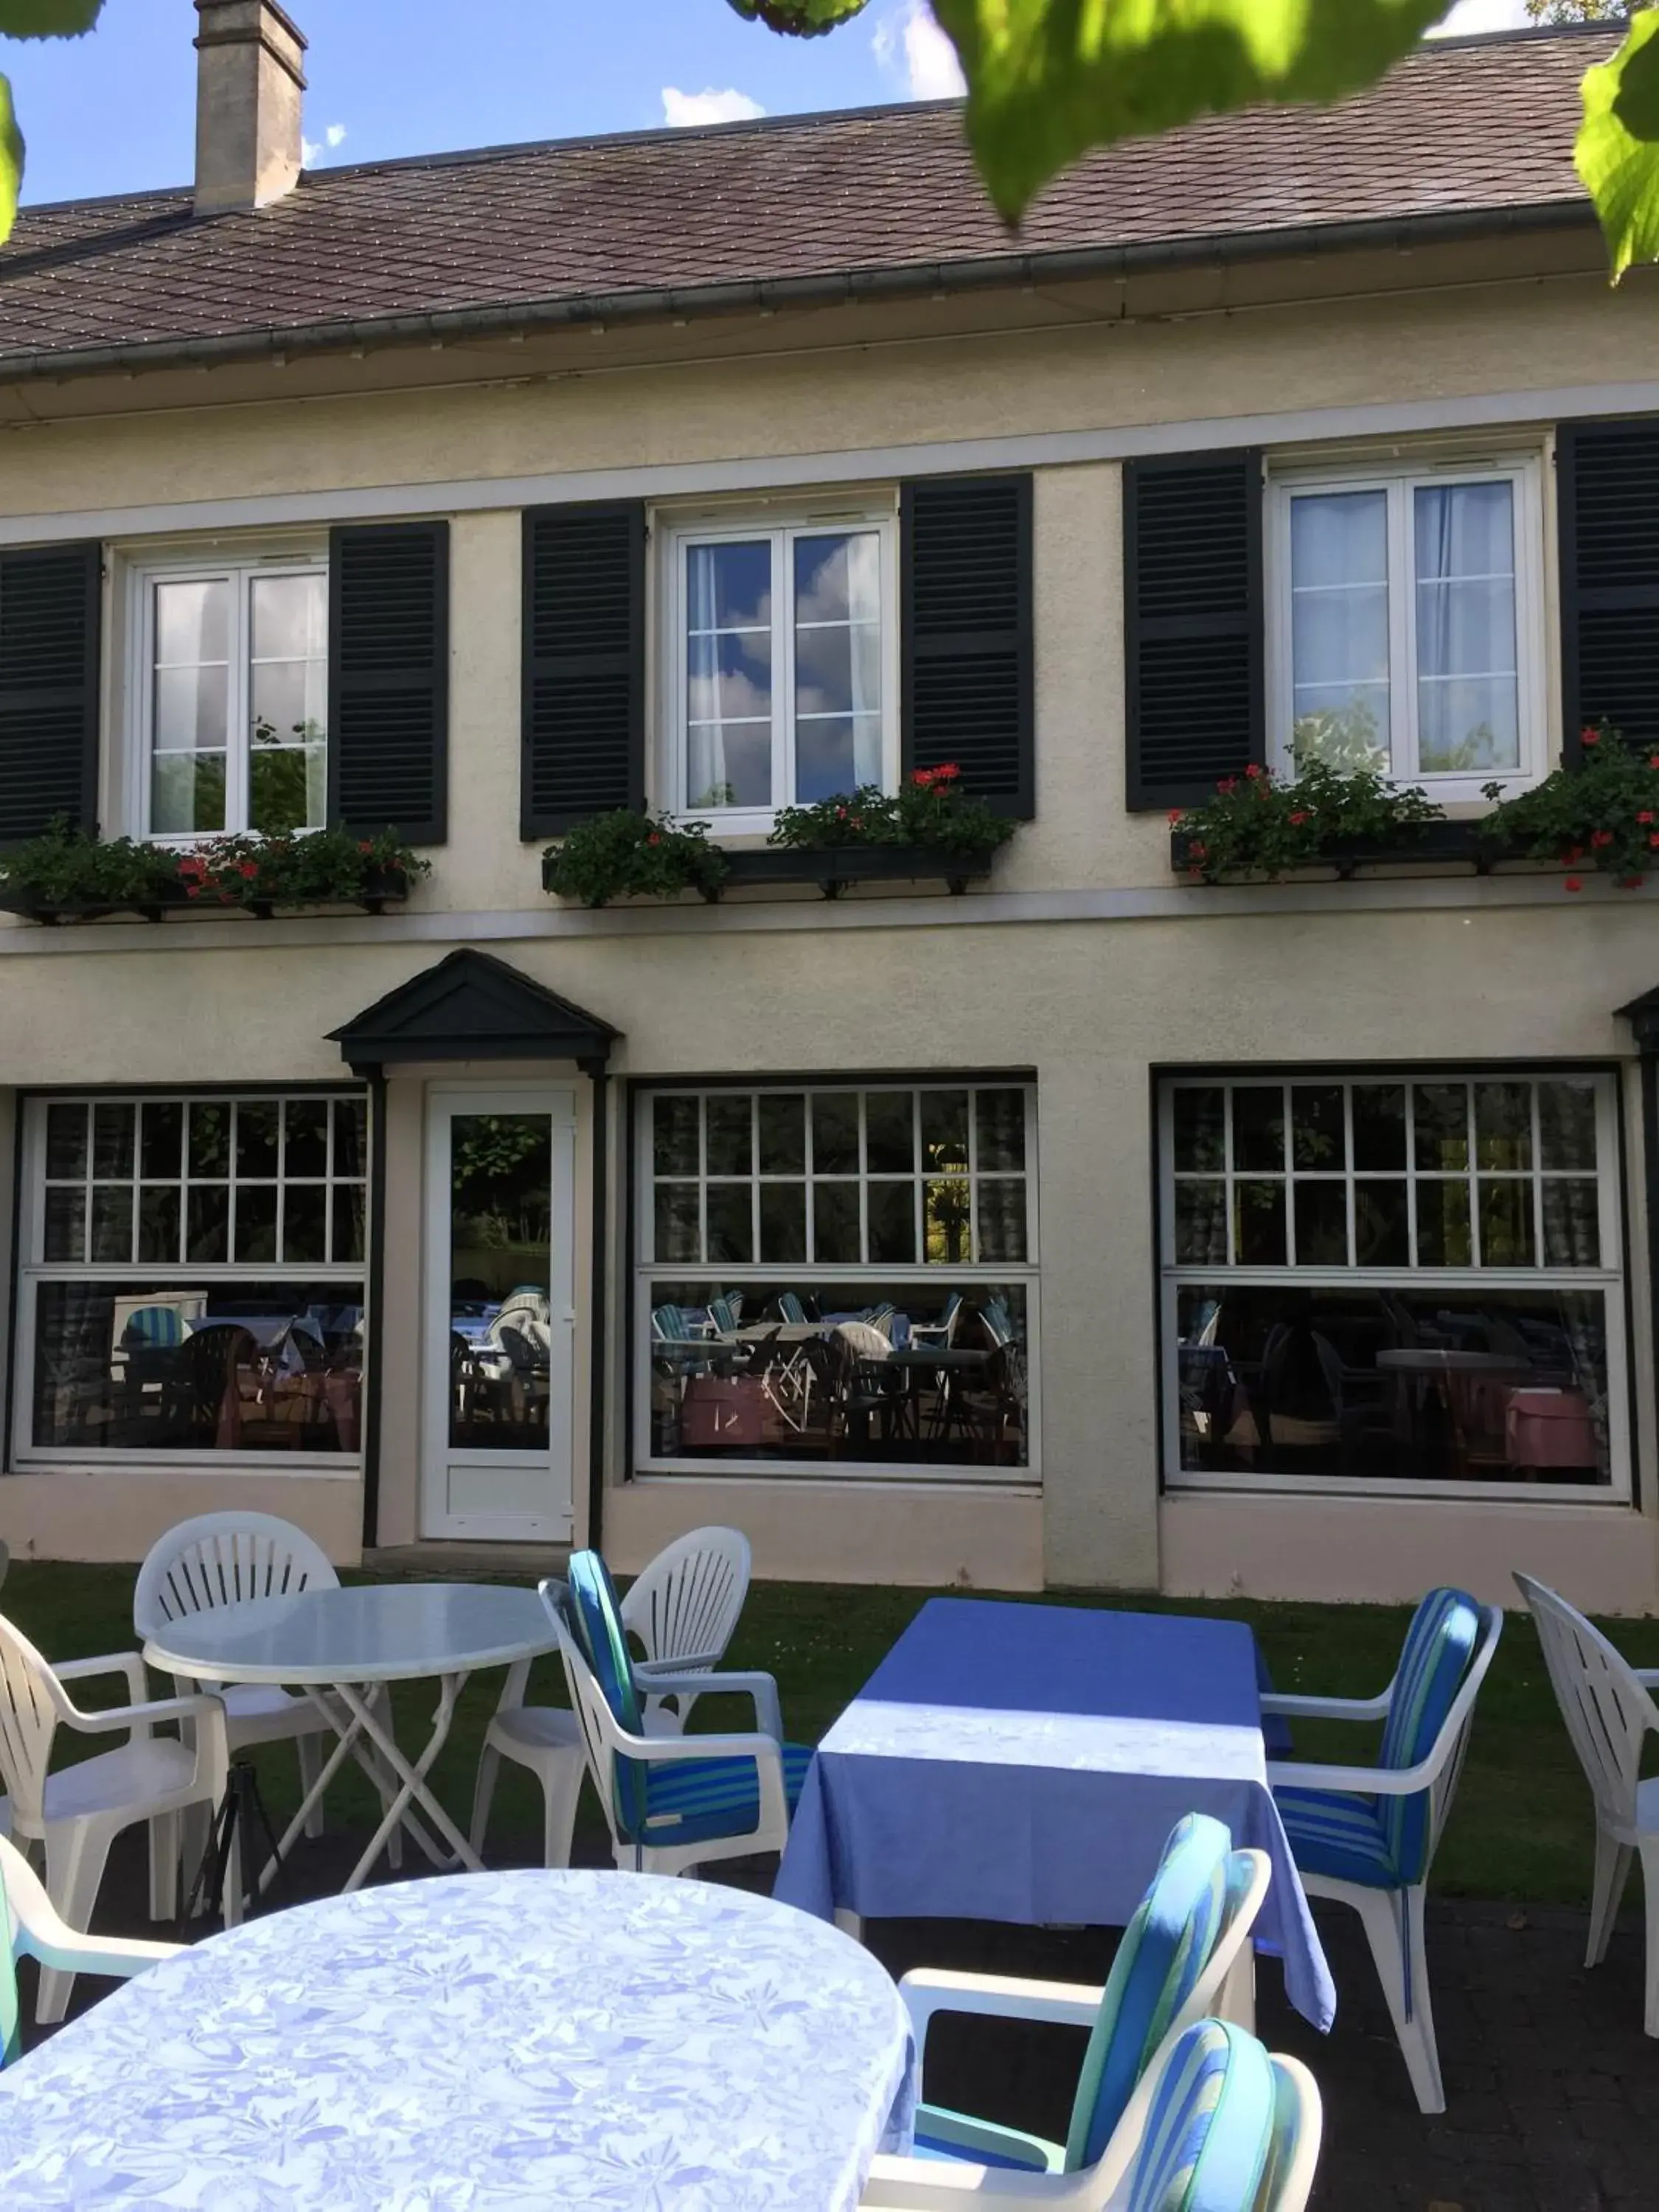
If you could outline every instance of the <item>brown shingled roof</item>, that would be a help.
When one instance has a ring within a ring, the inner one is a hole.
[[[0,258],[0,374],[255,352],[267,346],[443,328],[443,318],[545,320],[721,306],[737,299],[894,290],[926,283],[992,282],[1060,269],[1328,229],[1513,220],[1521,210],[1571,218],[1587,205],[1571,163],[1582,72],[1614,43],[1606,32],[1558,31],[1425,45],[1372,90],[1331,107],[1262,108],[1101,151],[1055,182],[1012,238],[993,213],[970,165],[956,103],[892,107],[382,162],[309,173],[286,198],[255,213],[194,218],[188,188],[25,210]]]

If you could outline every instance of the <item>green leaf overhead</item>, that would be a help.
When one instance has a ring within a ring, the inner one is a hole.
[[[1006,219],[1016,222],[1043,184],[1095,145],[1175,128],[1204,114],[1268,101],[1331,100],[1371,83],[1445,12],[1446,0],[934,0],[935,13],[956,46],[969,87],[968,131],[991,196]]]
[[[15,220],[24,161],[24,143],[15,121],[9,81],[0,75],[0,244],[8,237]]]
[[[0,0],[0,35],[19,39],[77,36],[91,30],[101,11],[105,0]]]
[[[864,10],[867,0],[729,0],[729,4],[745,20],[759,21],[775,32],[794,36],[807,37],[821,35]]]
[[[1620,70],[1620,83],[1613,104],[1619,120],[1635,138],[1644,141],[1659,140],[1659,38],[1654,35],[1659,23],[1659,10],[1636,15],[1625,46],[1611,65]]]
[[[1649,9],[1633,19],[1625,43],[1609,61],[1587,71],[1583,86],[1585,118],[1575,143],[1575,161],[1579,173],[1595,202],[1617,280],[1633,262],[1659,260],[1659,119],[1655,118],[1656,76],[1659,75],[1659,9]]]

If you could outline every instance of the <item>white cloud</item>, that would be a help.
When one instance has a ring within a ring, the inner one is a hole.
[[[314,167],[324,154],[336,150],[343,143],[348,135],[346,125],[333,123],[326,126],[321,141],[302,138],[302,165],[307,168]]]
[[[718,89],[709,88],[698,93],[687,93],[672,86],[660,89],[665,123],[678,128],[750,119],[766,113],[762,105],[745,94],[734,88]]]
[[[903,76],[909,98],[925,100],[959,96],[966,89],[953,45],[937,21],[927,0],[901,0],[902,3],[878,23],[872,43],[877,59],[882,69]]]
[[[1429,31],[1429,37],[1464,36],[1524,27],[1528,21],[1522,0],[1459,0],[1440,23]]]

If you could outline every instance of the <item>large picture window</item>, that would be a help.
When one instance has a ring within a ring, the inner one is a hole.
[[[671,756],[665,764],[668,803],[674,811],[711,819],[725,832],[769,829],[777,807],[811,803],[869,784],[891,789],[896,780],[895,542],[891,515],[671,529],[667,534],[669,622],[663,662],[669,678]]]
[[[363,1364],[368,1156],[367,1105],[361,1094],[35,1098],[26,1106],[19,1297],[15,1444],[19,1460],[222,1454],[342,1456],[359,1450]]]
[[[816,1471],[842,1463],[862,1473],[928,1469],[1023,1476],[1036,1468],[1031,1373],[1035,1355],[1036,1266],[1034,1093],[1023,1083],[983,1082],[651,1091],[642,1095],[639,1121],[636,1301],[638,1458],[646,1468],[718,1465]]]
[[[1544,740],[1541,595],[1542,525],[1538,465],[1532,460],[1507,467],[1444,465],[1276,477],[1273,485],[1270,571],[1278,614],[1272,633],[1274,747],[1280,766],[1314,757],[1341,769],[1374,767],[1395,781],[1422,784],[1439,800],[1478,799],[1486,781],[1519,786],[1542,775]]]
[[[162,840],[242,831],[279,834],[322,827],[326,820],[327,562],[313,556],[259,562],[178,563],[133,570],[134,819],[137,834]]]
[[[1163,1087],[1160,1126],[1164,1382],[1170,1480],[1226,1486],[1511,1487],[1528,1497],[1550,1487],[1628,1494],[1628,1460],[1615,1083],[1607,1074],[1564,1073],[1173,1079]]]

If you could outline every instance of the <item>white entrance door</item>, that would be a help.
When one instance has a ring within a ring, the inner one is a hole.
[[[426,1537],[562,1541],[572,1534],[574,1291],[574,1092],[543,1087],[486,1090],[455,1088],[428,1092],[422,1527]]]

